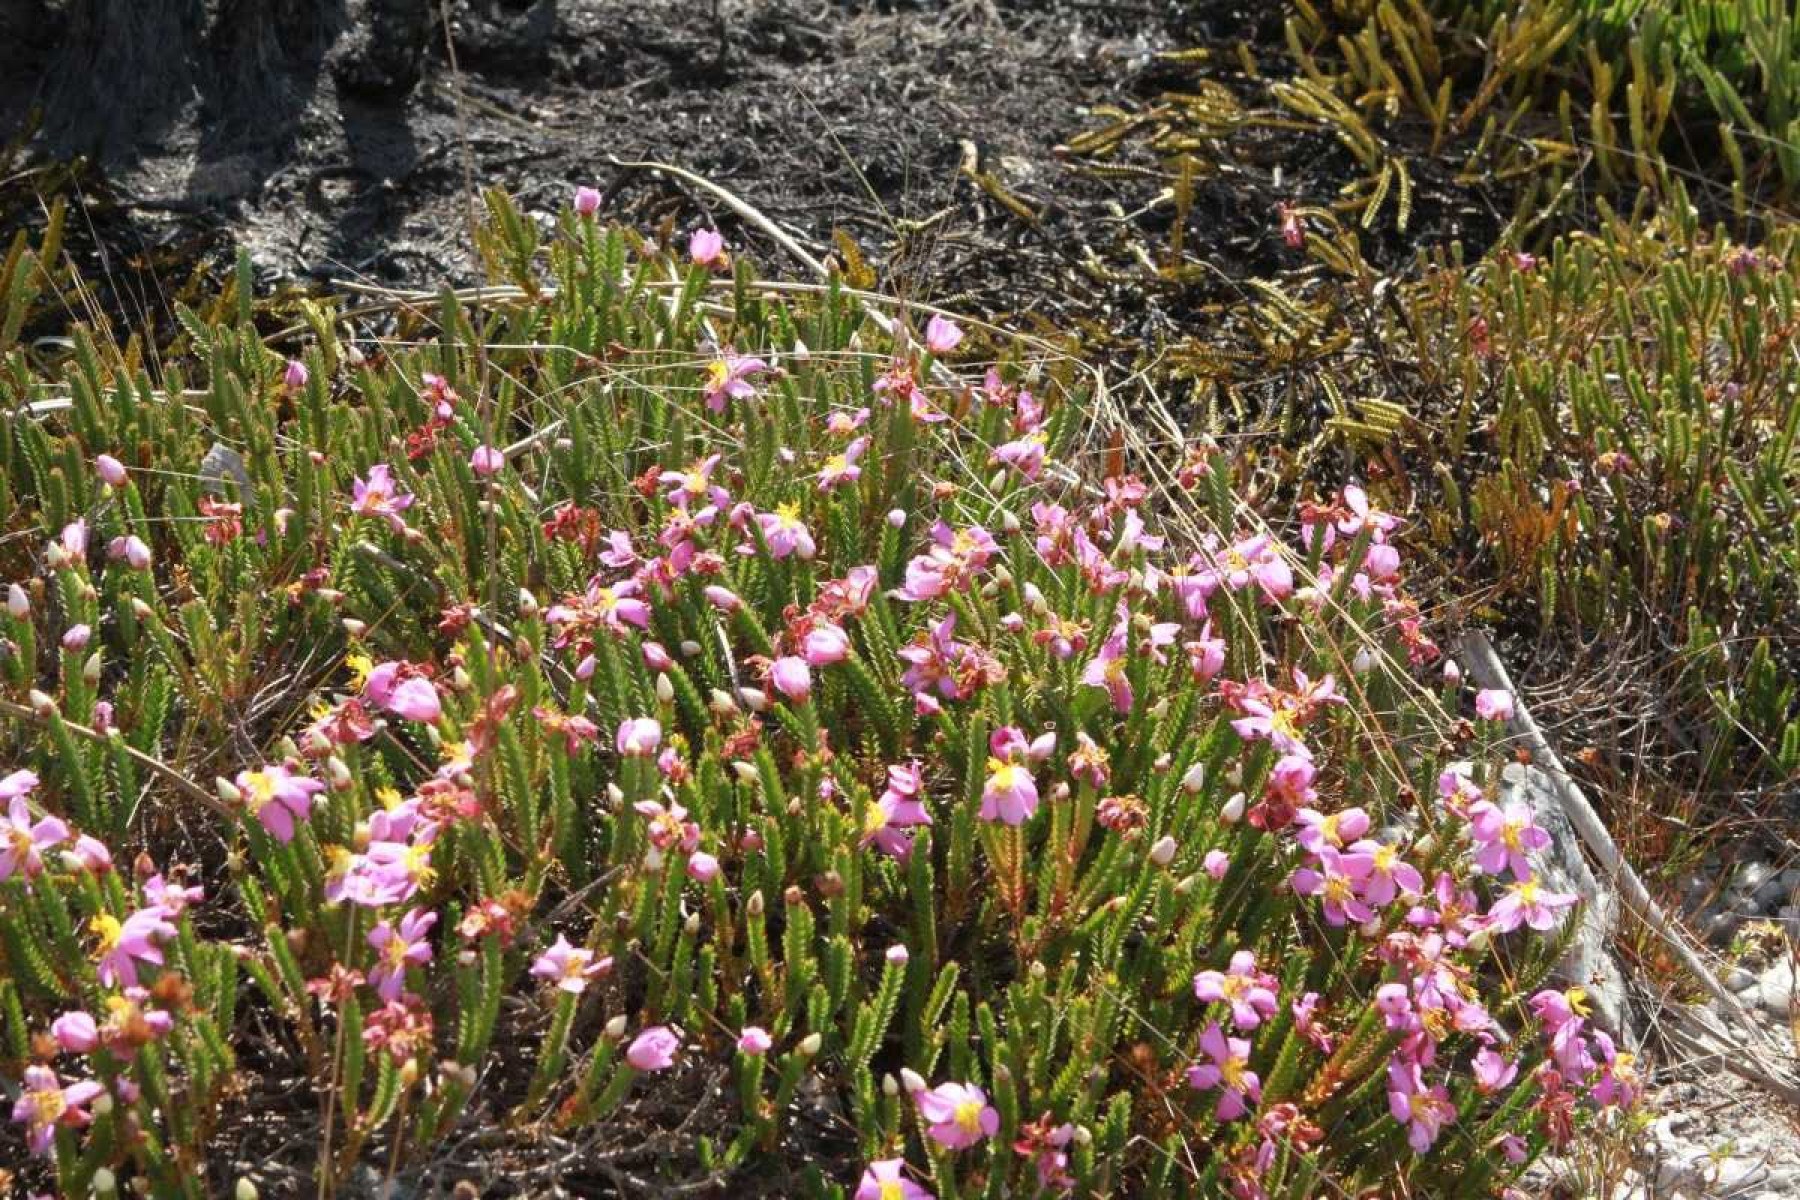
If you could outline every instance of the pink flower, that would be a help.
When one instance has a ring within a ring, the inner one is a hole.
[[[78,1010],[64,1013],[51,1023],[50,1032],[63,1052],[81,1054],[89,1053],[100,1044],[98,1024],[90,1013]]]
[[[190,887],[168,881],[162,874],[157,873],[143,883],[143,894],[149,905],[160,908],[171,921],[178,919],[188,908],[204,899],[204,888],[198,885]]]
[[[1422,1154],[1429,1150],[1445,1126],[1456,1122],[1456,1108],[1450,1101],[1447,1089],[1441,1084],[1426,1088],[1418,1063],[1406,1063],[1397,1058],[1390,1062],[1388,1069],[1388,1097],[1392,1116],[1406,1128],[1409,1143],[1416,1152]]]
[[[934,1194],[904,1176],[904,1161],[900,1159],[872,1161],[867,1167],[852,1200],[935,1200]]]
[[[358,478],[353,484],[352,510],[355,515],[384,518],[396,532],[405,532],[406,526],[400,514],[412,505],[415,496],[399,492],[387,464],[375,464],[369,468],[367,480]]]
[[[1202,866],[1207,875],[1216,881],[1223,880],[1230,867],[1230,857],[1223,851],[1214,849],[1207,851],[1203,859]]]
[[[741,1031],[737,1044],[738,1048],[742,1053],[754,1057],[759,1057],[766,1053],[773,1045],[771,1037],[763,1028],[756,1026],[747,1026]]]
[[[120,460],[108,454],[102,454],[97,456],[94,462],[96,473],[102,482],[112,487],[121,487],[127,482],[128,476],[126,468]]]
[[[364,685],[363,694],[369,701],[401,718],[434,725],[441,715],[441,702],[435,686],[415,665],[397,661],[388,661],[380,664],[371,670]]]
[[[1537,825],[1529,805],[1518,802],[1509,803],[1504,810],[1484,799],[1472,804],[1469,811],[1471,833],[1475,844],[1474,864],[1486,874],[1497,875],[1509,869],[1516,880],[1530,879],[1532,874],[1528,856],[1530,852],[1546,848],[1552,843],[1549,833]]]
[[[280,763],[242,772],[236,776],[235,783],[243,797],[248,812],[260,822],[266,831],[281,844],[292,841],[297,823],[307,820],[313,796],[324,790],[324,784],[308,777],[295,775]]]
[[[92,1080],[79,1081],[65,1086],[50,1067],[34,1065],[25,1068],[22,1091],[12,1110],[12,1120],[26,1127],[26,1141],[31,1153],[47,1156],[52,1152],[54,1132],[57,1127],[78,1128],[86,1125],[93,1119],[85,1107],[104,1092],[102,1085]]]
[[[580,596],[566,597],[564,602],[550,607],[545,613],[546,622],[559,629],[558,646],[567,645],[586,631],[598,627],[615,637],[623,636],[628,625],[641,630],[647,628],[651,614],[650,605],[640,598],[641,586],[636,580],[627,580],[611,585],[603,585],[596,578]]]
[[[1352,807],[1327,816],[1314,809],[1301,807],[1295,822],[1301,827],[1295,839],[1309,853],[1317,856],[1326,845],[1340,850],[1350,842],[1360,839],[1369,829],[1370,821],[1366,812],[1359,807]]]
[[[284,386],[291,392],[296,392],[302,389],[307,385],[309,378],[309,372],[304,363],[298,359],[290,359],[286,364],[283,377]]]
[[[1558,923],[1557,912],[1575,905],[1579,899],[1576,895],[1547,892],[1534,878],[1513,882],[1490,909],[1486,919],[1487,929],[1506,934],[1524,925],[1541,932],[1553,929]]]
[[[1490,1045],[1484,1045],[1475,1055],[1472,1062],[1472,1070],[1477,1088],[1482,1094],[1493,1094],[1505,1088],[1517,1077],[1517,1064],[1499,1055]]]
[[[917,761],[901,766],[890,765],[887,769],[888,784],[881,796],[870,804],[864,818],[861,844],[866,846],[872,843],[885,854],[905,861],[912,848],[911,838],[902,830],[916,826],[932,824],[932,819],[921,800],[924,785],[922,771]]]
[[[994,732],[990,739],[990,753],[979,815],[983,820],[998,821],[1014,826],[1020,825],[1034,814],[1039,802],[1039,793],[1029,765],[1021,761],[1025,741],[1021,730],[1008,726]]]
[[[49,816],[33,821],[25,795],[36,785],[37,777],[29,772],[19,771],[0,782],[0,791],[4,791],[9,783],[15,788],[8,800],[6,820],[0,822],[0,881],[21,873],[26,880],[35,879],[43,870],[42,851],[66,841],[70,835],[69,827],[59,818]]]
[[[1321,895],[1323,914],[1330,924],[1340,926],[1349,923],[1361,924],[1373,918],[1374,912],[1362,899],[1361,890],[1374,865],[1368,854],[1340,852],[1328,846],[1318,855],[1316,868],[1300,868],[1293,873],[1291,884],[1297,894],[1308,896]]]
[[[643,1072],[653,1072],[667,1069],[674,1065],[675,1055],[679,1048],[679,1040],[666,1026],[656,1026],[647,1029],[638,1034],[628,1048],[626,1056],[628,1063],[636,1070]]]
[[[962,330],[955,322],[935,313],[928,320],[925,333],[925,346],[932,354],[941,356],[950,352],[963,340],[964,334]]]
[[[1362,840],[1352,845],[1350,851],[1368,856],[1371,868],[1362,888],[1363,898],[1372,906],[1380,908],[1392,903],[1399,891],[1415,897],[1423,893],[1423,881],[1419,872],[1399,857],[1398,851],[1394,846],[1369,840]]]
[[[1294,586],[1292,574],[1273,539],[1266,535],[1258,535],[1233,544],[1222,552],[1212,551],[1208,572],[1215,587],[1221,584],[1234,591],[1256,585],[1270,602],[1277,602],[1292,594]]]
[[[707,367],[706,381],[703,390],[703,398],[708,408],[715,413],[723,412],[730,400],[745,400],[755,396],[755,388],[749,379],[770,370],[769,364],[759,357],[741,356],[727,353],[723,357],[713,360]]]
[[[858,461],[867,448],[869,438],[859,437],[849,443],[842,452],[827,459],[817,478],[818,491],[829,491],[843,484],[852,483],[860,478],[861,470]]]
[[[619,727],[616,736],[616,749],[621,756],[629,758],[649,758],[655,754],[661,742],[662,730],[659,722],[651,718],[627,718]]]
[[[816,545],[806,526],[798,519],[798,506],[783,504],[774,511],[757,514],[756,521],[771,554],[776,560],[795,555],[802,559],[811,559],[816,552]]]
[[[1086,664],[1081,679],[1085,686],[1107,690],[1116,713],[1125,714],[1131,711],[1134,701],[1134,693],[1128,673],[1129,659],[1126,654],[1126,630],[1120,627],[1106,639],[1096,657]]]
[[[602,199],[601,193],[597,189],[583,185],[576,188],[573,199],[573,208],[577,215],[585,219],[592,219],[599,209]]]
[[[397,928],[384,918],[367,934],[367,942],[377,953],[376,965],[369,971],[368,981],[385,1002],[398,1000],[404,987],[406,972],[409,966],[422,966],[433,959],[433,950],[426,936],[438,919],[436,912],[414,908],[403,916]]]
[[[164,960],[157,943],[176,937],[177,931],[161,908],[152,906],[133,912],[122,922],[106,912],[90,920],[89,928],[97,937],[96,958],[98,979],[103,986],[136,987],[138,982],[138,963],[161,966]]]
[[[686,865],[686,873],[696,881],[705,884],[717,877],[721,869],[718,859],[710,853],[696,851],[689,856]]]
[[[529,971],[534,977],[554,983],[557,988],[568,993],[578,995],[585,991],[589,980],[605,973],[613,964],[610,956],[596,962],[592,951],[574,946],[560,933],[555,943],[539,956]]]
[[[1248,1069],[1250,1045],[1247,1039],[1227,1038],[1217,1022],[1212,1022],[1201,1035],[1200,1048],[1212,1061],[1189,1067],[1187,1074],[1189,1085],[1198,1090],[1219,1089],[1221,1093],[1215,1112],[1220,1121],[1236,1120],[1247,1112],[1251,1103],[1260,1103],[1261,1089],[1259,1076]]]
[[[1496,721],[1505,721],[1513,718],[1515,710],[1513,696],[1503,689],[1482,689],[1476,694],[1475,705],[1478,716],[1485,720]]]
[[[712,268],[724,266],[728,260],[722,235],[713,229],[697,230],[691,235],[689,245],[689,255],[692,262],[697,265]]]
[[[996,1133],[999,1127],[999,1114],[988,1102],[982,1089],[970,1084],[947,1082],[917,1095],[916,1099],[920,1112],[928,1124],[927,1134],[944,1147],[954,1150],[966,1148]]]
[[[991,456],[992,462],[1011,466],[1027,479],[1036,479],[1041,472],[1047,453],[1047,436],[1042,430],[1036,430],[1021,437],[1004,443],[994,449]]]
[[[1213,970],[1200,971],[1193,979],[1196,997],[1206,1003],[1225,1002],[1230,1005],[1233,1022],[1241,1030],[1253,1030],[1266,1019],[1273,1017],[1278,1008],[1274,977],[1256,969],[1255,955],[1250,950],[1238,950],[1231,958],[1228,971],[1224,973]]]
[[[805,659],[795,656],[784,656],[774,660],[770,667],[769,676],[770,684],[785,697],[794,702],[805,702],[810,696],[812,684],[811,672]]]
[[[482,478],[490,477],[499,473],[505,466],[505,455],[497,448],[486,445],[480,445],[472,452],[469,464],[473,473]]]

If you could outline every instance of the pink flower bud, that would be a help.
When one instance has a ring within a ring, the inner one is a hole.
[[[476,448],[470,457],[470,467],[478,477],[487,478],[499,473],[505,467],[505,458],[501,451],[494,447],[483,445]]]
[[[707,852],[696,852],[689,856],[686,867],[687,874],[696,881],[705,884],[719,875],[720,865],[716,857]]]
[[[309,380],[309,371],[303,362],[297,359],[290,359],[286,365],[284,373],[284,383],[288,390],[297,391],[304,388]]]
[[[91,627],[86,624],[78,624],[69,628],[62,637],[61,643],[64,648],[71,651],[79,651],[85,648],[89,642],[91,635]]]
[[[113,487],[122,487],[127,481],[128,475],[125,467],[121,461],[109,454],[101,454],[96,457],[94,466],[97,474],[104,483]]]
[[[575,212],[584,219],[590,219],[594,217],[601,203],[601,194],[598,190],[588,186],[578,186],[574,194],[573,205]]]
[[[61,1050],[68,1053],[85,1054],[95,1049],[100,1043],[97,1023],[91,1014],[81,1011],[71,1011],[63,1014],[53,1021],[50,1028],[52,1034]]]
[[[623,757],[652,758],[660,744],[662,732],[659,722],[650,718],[629,718],[621,723],[616,734],[616,748]]]
[[[748,1026],[743,1029],[738,1040],[738,1049],[745,1054],[753,1057],[765,1054],[772,1046],[772,1039],[763,1028],[755,1026]]]

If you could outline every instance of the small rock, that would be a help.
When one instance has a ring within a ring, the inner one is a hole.
[[[1745,918],[1734,912],[1728,911],[1718,911],[1707,915],[1701,922],[1701,934],[1707,941],[1716,945],[1728,945],[1736,935]]]
[[[1785,959],[1778,962],[1763,973],[1758,982],[1756,999],[1759,1006],[1773,1016],[1784,1019],[1789,1015],[1796,984],[1795,968],[1792,960]]]
[[[1753,894],[1777,876],[1772,864],[1753,860],[1739,864],[1733,874],[1729,890],[1741,894]]]
[[[1741,993],[1757,986],[1759,981],[1756,974],[1740,966],[1734,966],[1727,971],[1722,981],[1725,987],[1733,993]]]

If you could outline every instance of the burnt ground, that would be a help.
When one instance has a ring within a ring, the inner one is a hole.
[[[863,248],[883,289],[1015,321],[1034,313],[1065,330],[1090,316],[1132,343],[1178,328],[1226,283],[1294,264],[1277,235],[1276,202],[1326,200],[1359,169],[1328,134],[1264,131],[1245,170],[1201,183],[1188,218],[1189,242],[1218,272],[1173,290],[1100,279],[1084,262],[1132,262],[1129,241],[1167,238],[1170,219],[1143,175],[1103,178],[1073,168],[1058,146],[1088,125],[1093,104],[1142,102],[1192,84],[1194,72],[1156,57],[1172,47],[1279,43],[1279,7],[1242,0],[886,0],[724,0],[719,6],[680,0],[472,0],[452,6],[456,71],[435,28],[421,81],[408,95],[384,95],[355,83],[366,37],[354,23],[300,55],[265,55],[266,83],[241,104],[208,92],[206,75],[121,147],[114,137],[75,182],[87,219],[72,222],[71,243],[112,294],[110,306],[131,325],[157,317],[196,263],[219,265],[240,245],[250,252],[261,284],[359,282],[425,287],[470,276],[467,183],[504,188],[546,220],[584,182],[605,191],[605,215],[669,237],[714,222],[773,271],[797,271],[710,198],[657,175],[609,166],[609,158],[676,163],[725,185],[821,252],[841,230]],[[0,47],[0,122],[29,131],[36,106],[53,156],[90,149],[57,104],[63,92],[22,65],[58,61],[57,45]],[[1478,200],[1423,182],[1410,234],[1375,240],[1371,258],[1401,264],[1417,246],[1460,237],[1484,245],[1498,224]],[[43,184],[0,159],[0,236],[38,219]],[[983,175],[1025,210],[1010,206],[976,179]]]

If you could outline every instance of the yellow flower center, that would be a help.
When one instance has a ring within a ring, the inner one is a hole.
[[[35,1112],[35,1123],[47,1126],[56,1124],[67,1110],[67,1104],[60,1088],[45,1088],[30,1091],[32,1107]]]
[[[1586,989],[1580,986],[1575,986],[1568,989],[1565,993],[1565,998],[1572,1012],[1581,1017],[1587,1017],[1591,1010]]]
[[[962,1131],[971,1135],[980,1134],[981,1128],[982,1104],[972,1100],[965,1100],[957,1105],[955,1111],[955,1122]]]
[[[731,375],[729,365],[723,360],[715,360],[708,365],[707,374],[709,390],[721,390],[729,383]]]
[[[88,924],[88,929],[98,938],[97,955],[103,957],[113,952],[116,948],[122,934],[122,924],[110,914],[101,914],[91,919]]]
[[[879,803],[872,803],[867,806],[862,825],[864,835],[872,835],[879,832],[888,826],[887,814]]]
[[[359,689],[365,684],[368,677],[374,666],[372,659],[367,654],[357,653],[351,653],[345,656],[345,664],[351,673],[353,686]]]
[[[904,1194],[902,1186],[898,1181],[890,1180],[881,1182],[879,1200],[903,1200]]]
[[[270,774],[262,769],[245,773],[244,777],[246,801],[252,813],[256,813],[273,800],[275,783]]]
[[[1240,1091],[1245,1090],[1247,1061],[1232,1054],[1219,1064],[1221,1079],[1228,1089]]]
[[[1009,763],[990,757],[988,764],[990,786],[998,790],[1013,790],[1019,787],[1026,772],[1016,764]]]

